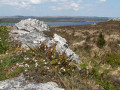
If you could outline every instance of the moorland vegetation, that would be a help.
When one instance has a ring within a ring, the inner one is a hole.
[[[71,57],[67,57],[65,53],[61,54],[57,53],[56,50],[55,45],[49,47],[44,43],[41,42],[41,46],[40,47],[32,48],[29,46],[30,50],[28,50],[21,48],[21,43],[17,41],[16,41],[9,37],[9,32],[11,29],[5,26],[0,26],[0,58],[0,81],[19,76],[22,72],[28,81],[35,81],[39,83],[43,82],[54,81],[61,87],[66,89],[67,90],[97,90],[101,89],[106,90],[119,90],[120,88],[120,82],[118,78],[120,77],[120,45],[119,47],[120,39],[120,22],[113,21],[109,21],[107,22],[102,22],[95,25],[90,25],[72,26],[50,27],[51,31],[60,35],[65,38],[68,42],[70,46],[70,47],[76,54],[80,55],[80,58],[81,62],[80,67],[81,69],[79,70],[76,64],[76,63],[71,60],[67,60]],[[84,40],[85,42],[83,43],[79,43]],[[46,34],[49,36],[49,33]],[[50,36],[52,35],[50,32]]]

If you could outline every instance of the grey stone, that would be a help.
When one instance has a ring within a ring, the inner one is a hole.
[[[25,79],[23,75],[20,76],[15,78],[14,78],[3,81],[0,81],[0,90],[65,90],[63,89],[58,87],[58,85],[54,82],[40,83],[30,82],[26,80]]]
[[[55,41],[57,45],[56,44],[56,49],[59,53],[63,54],[61,53],[65,52],[67,56],[68,56],[72,55],[70,59],[74,60],[79,64],[80,64],[80,60],[79,56],[74,53],[68,46],[68,44],[66,40],[60,36],[56,34],[54,34],[54,41]]]
[[[82,46],[83,45],[86,43],[86,40],[83,40],[79,42],[73,44],[73,46],[80,45]]]
[[[47,25],[48,24],[46,24],[42,21],[41,21],[34,19],[28,18],[30,19],[22,20],[18,23],[16,25],[19,30],[24,30],[28,32],[32,32],[36,31],[40,32],[38,31],[48,31],[49,29]]]

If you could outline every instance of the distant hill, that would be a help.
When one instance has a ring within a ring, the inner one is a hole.
[[[4,16],[0,17],[0,23],[16,23],[23,19],[30,18],[32,18],[47,22],[83,22],[98,21],[106,21],[110,19],[111,18],[105,17],[96,17],[82,16],[5,16],[3,17]]]

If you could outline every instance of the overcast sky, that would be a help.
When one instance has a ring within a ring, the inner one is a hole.
[[[17,15],[30,16],[91,16],[114,17],[120,17],[120,0],[0,0],[0,16],[13,16]]]

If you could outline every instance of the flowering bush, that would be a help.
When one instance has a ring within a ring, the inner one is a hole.
[[[74,65],[72,65],[72,60],[70,60],[70,57],[72,56],[67,57],[64,51],[62,54],[59,54],[56,50],[56,44],[53,45],[49,47],[45,44],[41,42],[41,43],[40,47],[38,47],[34,49],[30,47],[29,47],[31,50],[34,56],[35,57],[26,60],[26,62],[29,66],[29,67],[26,73],[25,74],[30,80],[32,79],[36,81],[38,80],[43,81],[44,78],[47,74],[47,80],[48,78],[51,79],[51,77],[56,76],[53,74],[63,74],[61,75],[66,74],[71,74],[69,73],[77,67]],[[41,76],[45,76],[44,77],[40,78]]]

